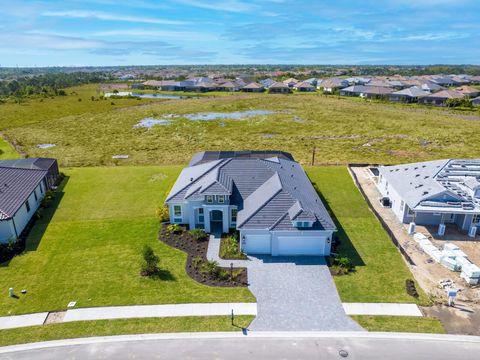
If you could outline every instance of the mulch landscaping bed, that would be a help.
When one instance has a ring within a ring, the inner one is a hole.
[[[248,285],[247,278],[247,268],[234,268],[234,270],[241,270],[241,272],[235,281],[228,279],[219,279],[214,276],[207,274],[203,274],[191,264],[193,259],[198,257],[202,258],[204,262],[208,261],[206,257],[208,245],[208,236],[204,239],[198,241],[189,233],[185,227],[182,227],[183,231],[179,234],[174,234],[167,231],[167,224],[162,224],[159,233],[159,240],[175,248],[183,251],[188,254],[186,266],[186,272],[191,278],[200,283],[211,286],[228,287],[237,287],[241,286],[245,287]],[[224,268],[220,267],[220,269],[230,273],[230,268]]]

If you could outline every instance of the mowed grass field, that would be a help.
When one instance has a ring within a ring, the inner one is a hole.
[[[420,296],[418,300],[408,295],[405,289],[405,280],[414,278],[403,260],[400,253],[393,244],[379,222],[369,208],[359,191],[355,186],[346,167],[308,167],[307,172],[312,182],[320,192],[326,206],[330,209],[333,216],[337,221],[338,232],[337,236],[341,242],[337,252],[350,258],[356,266],[356,271],[348,275],[334,277],[337,289],[343,302],[371,302],[430,303],[427,297],[417,285]]]
[[[189,278],[185,272],[186,254],[157,241],[159,223],[155,216],[156,205],[160,205],[180,171],[180,167],[139,166],[135,167],[111,167],[63,169],[68,177],[57,197],[58,206],[51,219],[48,212],[42,220],[38,221],[29,237],[25,253],[0,266],[0,289],[13,287],[18,295],[18,299],[5,296],[0,297],[0,316],[5,315],[60,310],[66,309],[68,302],[77,301],[77,307],[140,304],[214,302],[251,302],[256,300],[247,288],[215,288],[202,285]],[[139,274],[141,259],[141,250],[144,244],[150,245],[160,258],[160,266],[163,271],[160,279],[142,278]],[[22,289],[28,290],[26,295],[19,294]]]
[[[51,99],[52,106],[58,103],[59,109],[44,108],[48,102],[21,105],[11,104],[0,105],[2,116],[0,128],[30,156],[50,156],[58,158],[62,166],[84,166],[126,164],[185,164],[195,151],[235,149],[278,149],[291,152],[298,161],[305,165],[311,163],[312,149],[316,148],[316,164],[373,163],[394,163],[453,157],[480,157],[480,112],[476,110],[467,112],[422,106],[372,102],[361,99],[326,96],[318,93],[282,95],[260,94],[236,94],[222,97],[206,96],[196,99],[166,100],[149,104],[144,100],[113,100],[116,105],[111,107],[110,101],[89,101],[87,93],[94,93],[94,85],[83,88],[86,100],[78,103],[77,96]],[[231,112],[246,110],[276,110],[274,115],[263,115],[236,120],[193,121],[182,118],[172,119],[172,124],[145,129],[136,129],[132,127],[145,117],[159,118],[171,114],[179,115],[203,112]],[[40,143],[54,143],[56,147],[44,150],[36,148]],[[118,154],[129,155],[129,160],[115,160],[111,157]],[[29,112],[27,117],[18,108]]]
[[[0,346],[42,341],[85,337],[94,336],[109,336],[127,334],[162,333],[165,332],[199,332],[222,331],[241,331],[241,327],[248,327],[254,316],[236,316],[233,326],[229,316],[212,316],[210,317],[185,317],[130,319],[92,321],[85,321],[37,326],[5,330],[0,330]]]

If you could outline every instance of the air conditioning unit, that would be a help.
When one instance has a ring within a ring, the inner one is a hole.
[[[471,226],[469,230],[469,232],[468,236],[474,238],[475,238],[477,230],[477,227],[475,226]]]
[[[438,236],[443,236],[445,235],[446,225],[444,224],[439,224],[438,232]]]
[[[410,222],[408,230],[408,234],[411,235],[415,234],[416,226],[415,222]]]

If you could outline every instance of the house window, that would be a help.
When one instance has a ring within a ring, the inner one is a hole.
[[[199,208],[198,211],[198,223],[203,224],[204,222],[204,210],[203,208]]]
[[[25,203],[27,211],[28,212],[30,212],[30,205],[28,199]]]
[[[237,215],[238,211],[236,208],[232,208],[231,211],[231,223],[236,223],[237,219]]]
[[[34,195],[35,201],[38,201],[37,192],[36,194],[36,189],[34,189],[34,193],[33,191]]]
[[[40,191],[42,195],[44,191],[43,190],[43,185],[41,181],[40,186]]]
[[[403,210],[404,208],[404,202],[402,199],[400,205],[400,210]]]
[[[414,215],[414,211],[410,208],[407,206],[408,211],[407,212],[409,216],[413,216]]]
[[[225,201],[225,197],[224,195],[220,195],[217,197],[218,203],[219,203],[223,204]]]
[[[207,203],[213,203],[213,196],[211,195],[207,195],[206,198]]]
[[[472,223],[475,224],[476,224],[480,223],[480,214],[476,214],[473,216]]]
[[[182,209],[180,205],[174,205],[173,209],[174,211],[174,222],[181,222],[182,220]]]

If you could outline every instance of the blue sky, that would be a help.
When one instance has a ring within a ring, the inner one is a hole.
[[[315,0],[252,0],[248,1],[234,0],[163,0],[159,1],[139,0],[100,0],[42,1],[0,0],[0,66],[103,65],[181,64],[432,64],[480,64],[480,0],[385,0],[379,1]]]

